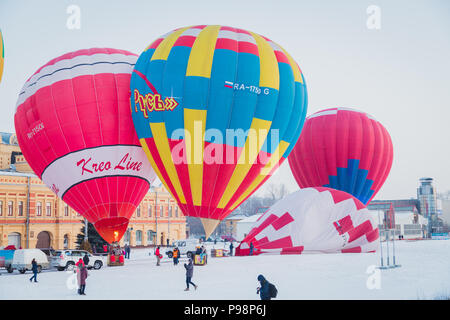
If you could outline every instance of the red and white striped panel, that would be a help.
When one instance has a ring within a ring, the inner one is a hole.
[[[248,251],[251,241],[255,249],[256,254],[266,253],[279,254],[286,254],[344,252],[367,252],[377,250],[378,230],[368,211],[361,202],[349,194],[344,192],[328,188],[305,188],[289,195],[275,204],[257,221],[238,249],[245,255]]]

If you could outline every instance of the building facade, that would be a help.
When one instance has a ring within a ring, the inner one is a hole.
[[[51,247],[56,249],[75,248],[75,241],[83,226],[82,222],[83,217],[60,199],[34,174],[21,153],[14,135],[9,133],[0,133],[0,248],[10,245],[14,245],[18,248],[47,248]],[[151,188],[131,218],[126,235],[121,239],[121,244],[128,243],[132,246],[146,246],[154,244],[167,244],[167,240],[171,241],[186,238],[186,220],[175,201],[163,186]]]

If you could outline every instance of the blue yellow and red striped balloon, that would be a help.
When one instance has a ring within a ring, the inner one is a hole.
[[[132,115],[138,137],[154,169],[162,182],[174,197],[185,215],[201,218],[206,234],[210,234],[222,219],[236,208],[265,182],[290,153],[301,132],[307,108],[307,95],[305,82],[301,71],[294,59],[282,48],[274,42],[258,34],[240,29],[216,25],[202,25],[177,29],[159,38],[148,46],[138,59],[131,79]]]

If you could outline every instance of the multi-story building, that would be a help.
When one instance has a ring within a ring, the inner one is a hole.
[[[11,244],[23,248],[47,248],[52,247],[56,249],[69,248],[74,248],[77,234],[81,233],[83,217],[60,199],[34,174],[21,153],[14,134],[0,132],[0,248]],[[167,240],[185,239],[186,235],[186,220],[175,201],[163,186],[159,186],[151,188],[131,218],[127,232],[121,241],[122,245],[126,242],[133,246],[145,246],[155,244],[167,244]]]
[[[417,194],[418,200],[420,204],[420,211],[423,216],[427,218],[431,217],[436,216],[437,212],[437,202],[435,189],[433,185],[432,186],[433,179],[425,177],[420,179],[420,185],[417,190]]]

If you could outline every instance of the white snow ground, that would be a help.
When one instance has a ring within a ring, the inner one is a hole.
[[[257,276],[261,273],[278,287],[278,299],[292,300],[297,299],[433,299],[444,296],[450,296],[450,240],[424,240],[422,241],[396,241],[396,249],[397,263],[401,264],[400,269],[380,270],[379,282],[375,281],[378,273],[367,273],[368,267],[380,264],[380,253],[354,254],[313,254],[281,256],[277,255],[244,257],[209,258],[207,266],[195,266],[193,281],[198,285],[198,289],[185,292],[185,279],[184,258],[177,267],[167,257],[157,268],[154,256],[147,254],[153,249],[135,249],[131,251],[131,259],[122,267],[104,267],[100,270],[93,270],[89,272],[86,289],[86,296],[78,296],[75,288],[69,289],[67,283],[73,274],[67,272],[45,271],[38,275],[38,283],[29,283],[31,273],[21,274],[16,271],[10,275],[4,269],[0,269],[0,300],[15,299],[73,299],[77,300],[94,299],[105,300],[109,299],[192,300],[259,300],[255,289],[258,285]],[[375,287],[379,283],[379,290]]]

